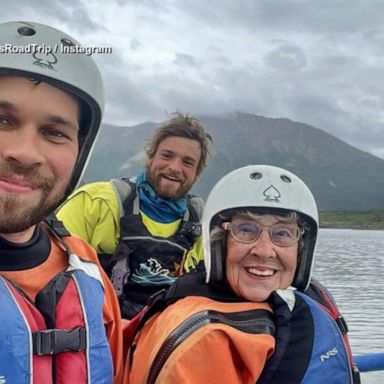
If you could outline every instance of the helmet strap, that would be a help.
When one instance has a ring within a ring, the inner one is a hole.
[[[209,279],[210,284],[222,283],[226,279],[225,272],[226,268],[225,267],[225,257],[227,249],[226,245],[227,241],[226,242],[227,234],[221,240],[213,242],[211,245],[211,262],[210,281]]]

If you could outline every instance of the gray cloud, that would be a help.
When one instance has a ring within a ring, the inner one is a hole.
[[[140,43],[139,39],[135,38],[131,40],[130,47],[131,50],[138,50],[144,46]]]
[[[42,0],[37,4],[36,2],[29,0],[19,0],[16,2],[8,2],[6,9],[2,9],[1,21],[16,20],[37,21],[46,24],[57,24],[58,26],[67,27],[67,32],[90,33],[96,29],[102,28],[102,26],[93,21],[88,12],[84,2],[80,0],[68,0],[64,2],[56,0]]]
[[[360,148],[384,157],[384,28],[382,24],[384,2],[377,0],[352,1],[346,0],[326,0],[319,2],[308,0],[212,0],[208,2],[201,0],[117,0],[101,3],[95,0],[41,1],[22,0],[8,4],[2,11],[0,21],[16,19],[34,20],[50,24],[71,34],[85,45],[110,45],[113,49],[112,55],[95,55],[106,85],[107,104],[105,122],[128,125],[150,120],[159,121],[164,119],[165,113],[180,109],[200,115],[227,113],[240,111],[274,117],[284,117],[314,125]]]
[[[176,65],[181,66],[191,66],[193,67],[198,65],[197,61],[193,56],[186,54],[179,53],[175,53],[175,58],[173,61]]]
[[[307,60],[303,51],[298,47],[290,44],[286,44],[274,49],[265,56],[265,62],[267,66],[270,66],[278,70],[287,72],[296,71],[304,69],[307,64]]]

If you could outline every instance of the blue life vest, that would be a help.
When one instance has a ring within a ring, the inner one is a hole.
[[[36,297],[36,305],[29,300],[20,289],[7,279],[0,277],[0,295],[1,299],[0,322],[0,382],[23,384],[57,384],[113,383],[113,362],[103,321],[103,311],[104,293],[100,272],[95,264],[83,261],[72,253],[69,257],[69,268],[55,277]]]
[[[296,384],[350,384],[359,383],[358,373],[354,372],[349,350],[349,346],[345,341],[342,333],[334,318],[317,302],[306,294],[302,292],[290,290],[284,290],[272,294],[269,301],[273,308],[276,327],[276,347],[275,351],[266,364],[262,374],[257,383],[262,384],[273,383]]]

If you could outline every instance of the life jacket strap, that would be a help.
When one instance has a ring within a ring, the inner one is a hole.
[[[341,316],[335,319],[335,320],[343,336],[347,334],[349,330],[348,327],[347,323],[343,316]]]
[[[361,380],[360,373],[356,365],[353,365],[352,370],[352,383],[355,384],[361,384]]]
[[[202,227],[200,223],[196,222],[192,222],[184,221],[186,222],[182,222],[179,228],[179,233],[182,235],[186,236],[192,241],[192,245],[196,238],[202,234]]]
[[[43,330],[32,333],[33,349],[33,353],[39,356],[48,355],[53,355],[64,352],[73,351],[81,351],[86,349],[86,329],[78,327],[72,330],[54,329]]]
[[[126,259],[120,259],[122,260],[118,260],[112,270],[111,276],[110,278],[113,285],[115,289],[115,291],[119,299],[123,294],[124,288],[124,287],[127,282],[130,272],[127,263]]]
[[[53,231],[55,235],[61,238],[63,237],[67,237],[71,235],[69,231],[64,226],[63,222],[58,219],[55,213],[51,213],[45,220],[45,222],[51,230],[52,231]]]

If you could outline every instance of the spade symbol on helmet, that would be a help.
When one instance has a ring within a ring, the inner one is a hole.
[[[51,52],[34,52],[33,56],[36,60],[33,64],[38,66],[43,67],[54,70],[55,69],[53,65],[57,63],[57,59],[55,55]]]
[[[263,193],[263,194],[266,198],[265,197],[265,201],[270,201],[279,202],[279,199],[281,196],[280,192],[272,185],[266,189]]]

